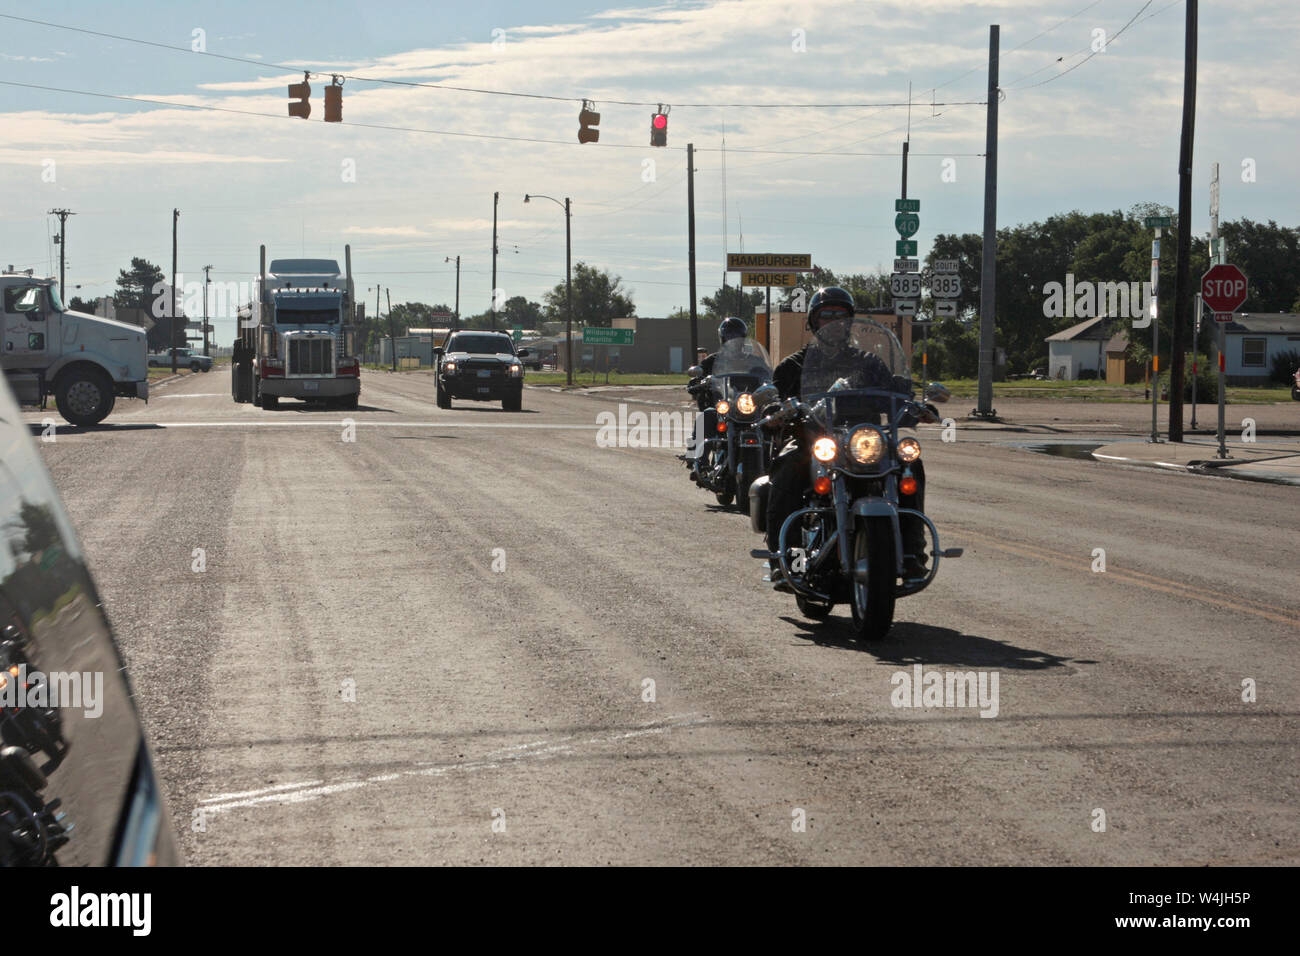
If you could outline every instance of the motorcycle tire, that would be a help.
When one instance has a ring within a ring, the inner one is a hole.
[[[1291,392],[1293,400],[1300,401],[1300,387],[1294,387],[1293,385]]]
[[[820,602],[807,598],[802,595],[796,595],[796,603],[799,610],[804,616],[814,620],[823,620],[828,617],[833,608],[834,604]]]
[[[720,506],[726,507],[732,504],[735,492],[728,490],[726,491],[715,493],[716,500]]]
[[[861,517],[855,525],[852,546],[852,557],[855,567],[859,561],[867,560],[868,574],[866,583],[858,582],[852,568],[848,569],[850,578],[850,602],[855,633],[860,640],[877,641],[883,638],[891,628],[895,607],[895,560],[892,531],[888,523],[881,518],[873,522]]]

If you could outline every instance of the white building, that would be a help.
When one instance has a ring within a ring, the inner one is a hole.
[[[1105,378],[1106,360],[1106,346],[1119,320],[1095,317],[1069,327],[1046,338],[1049,351],[1048,376],[1053,379],[1074,380],[1080,378],[1083,371],[1091,370],[1097,373],[1098,377]]]
[[[1268,383],[1275,355],[1292,351],[1300,352],[1300,315],[1285,313],[1236,313],[1224,329],[1224,355],[1226,383],[1232,385],[1262,385]],[[1211,349],[1217,363],[1217,341]]]

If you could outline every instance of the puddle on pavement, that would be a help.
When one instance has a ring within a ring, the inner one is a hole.
[[[1052,456],[1092,461],[1097,461],[1091,456],[1094,450],[1103,446],[1104,442],[1021,442],[1010,444],[1014,448]]]

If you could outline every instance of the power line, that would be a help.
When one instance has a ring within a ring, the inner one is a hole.
[[[346,80],[407,87],[565,102],[582,102],[586,100],[598,100],[604,104],[645,107],[659,107],[664,101],[626,101],[587,96],[566,96],[486,89],[363,76],[330,70],[305,70],[300,67],[200,50],[30,18],[0,13],[0,18],[150,46],[178,53],[203,55],[229,61],[282,70],[296,74],[305,72],[314,77],[338,76]],[[885,103],[673,103],[674,108],[816,109],[879,108],[896,108],[911,105],[905,102]],[[933,104],[944,106],[984,105],[982,100]]]
[[[1055,75],[1039,82],[1025,86],[1013,85],[1051,68],[1052,64],[1017,79],[1004,88],[1008,90],[1022,90],[1033,89],[1052,82],[1076,70],[1104,50],[1105,46],[1100,50],[1090,46],[1069,55],[1076,56],[1087,51],[1087,56],[1079,62]],[[1154,0],[1147,0],[1144,4],[1120,30],[1105,39],[1107,45],[1116,41],[1141,15],[1151,4]],[[1160,10],[1156,11],[1157,14],[1183,0],[1175,0]],[[1063,56],[1054,61],[1059,63],[1065,58]]]

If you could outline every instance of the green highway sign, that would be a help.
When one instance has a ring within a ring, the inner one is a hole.
[[[1167,216],[1159,216],[1155,217],[1147,217],[1145,220],[1145,228],[1171,228],[1171,217]]]
[[[918,243],[914,240],[896,240],[896,256],[916,256]]]
[[[582,345],[626,345],[630,346],[634,344],[634,329],[622,329],[591,327],[582,329]]]
[[[915,213],[920,211],[920,199],[896,199],[895,204],[895,208],[896,212],[906,212]]]
[[[919,216],[914,213],[900,213],[896,215],[895,221],[896,229],[901,237],[906,239],[916,234],[919,229]]]
[[[512,335],[513,340],[516,344],[522,340],[523,326],[519,325],[513,326]]]

